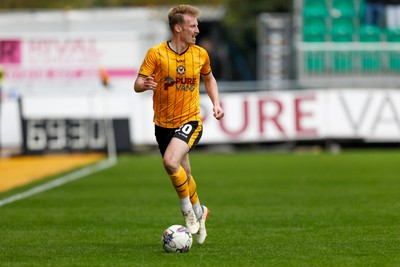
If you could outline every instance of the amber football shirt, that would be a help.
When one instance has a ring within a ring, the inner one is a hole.
[[[139,71],[139,75],[145,77],[155,74],[154,80],[158,83],[153,95],[154,123],[160,127],[171,128],[177,128],[190,121],[198,121],[201,125],[199,96],[200,74],[205,75],[211,73],[210,60],[208,54],[205,49],[196,45],[189,45],[187,49],[182,53],[178,54],[171,49],[168,42],[164,42],[152,48],[148,51]]]

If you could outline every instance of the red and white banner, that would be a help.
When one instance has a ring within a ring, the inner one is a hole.
[[[202,115],[204,122],[203,144],[217,143],[265,142],[272,141],[335,139],[362,139],[367,141],[400,142],[400,91],[387,89],[366,90],[356,89],[322,89],[320,90],[288,91],[281,92],[225,93],[220,95],[220,100],[225,112],[225,117],[220,121],[215,120],[212,113],[212,105],[206,94],[201,96]],[[141,100],[136,102],[136,110],[132,115],[133,128],[132,130],[135,143],[150,143],[154,142],[153,126],[148,122],[152,120],[151,94],[143,95],[135,96]]]

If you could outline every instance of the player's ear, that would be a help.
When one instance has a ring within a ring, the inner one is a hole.
[[[182,30],[182,29],[181,25],[177,24],[174,26],[176,32],[180,33]]]

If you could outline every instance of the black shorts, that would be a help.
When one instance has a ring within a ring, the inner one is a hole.
[[[202,135],[202,127],[198,121],[192,121],[185,124],[178,128],[165,128],[155,125],[155,134],[159,149],[163,156],[169,144],[173,137],[179,138],[188,144],[190,150],[195,147],[198,143]]]

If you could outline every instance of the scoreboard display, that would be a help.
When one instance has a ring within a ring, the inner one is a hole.
[[[107,124],[104,119],[80,119],[70,118],[34,119],[31,118],[27,119],[22,119],[23,139],[25,154],[39,154],[51,152],[95,152],[106,151],[108,142],[107,131],[113,131],[116,147],[118,152],[125,151],[131,151],[131,147],[129,127],[129,119],[112,119],[112,127],[108,127],[113,129],[107,129]]]

